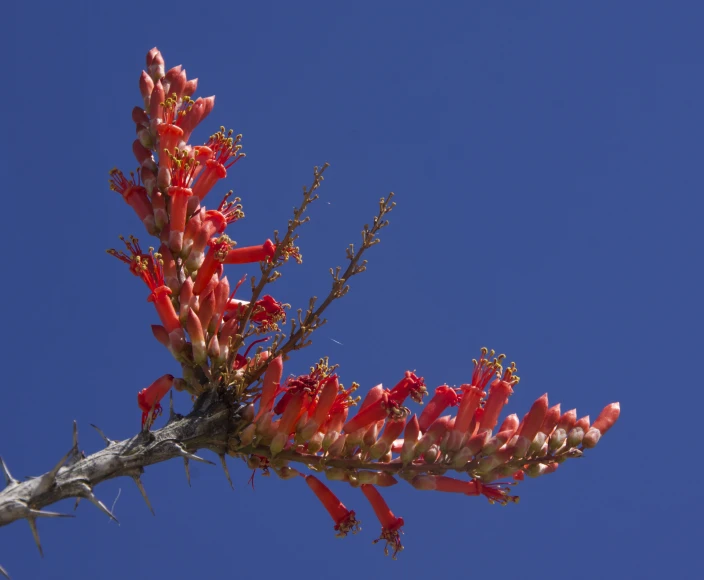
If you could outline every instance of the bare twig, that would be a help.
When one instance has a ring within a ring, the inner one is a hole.
[[[287,340],[280,346],[277,340],[271,348],[272,355],[260,365],[256,367],[246,375],[246,383],[253,384],[264,373],[270,361],[280,355],[285,357],[289,352],[303,348],[310,344],[309,338],[312,332],[328,321],[320,317],[332,302],[346,295],[349,289],[348,281],[352,277],[365,271],[367,261],[361,259],[367,250],[379,242],[378,232],[390,223],[384,218],[395,206],[393,199],[394,194],[390,193],[386,198],[381,198],[379,211],[371,227],[367,223],[362,230],[362,243],[356,252],[352,243],[347,249],[348,264],[343,274],[340,267],[329,270],[333,279],[331,291],[321,304],[316,308],[317,297],[312,297],[304,316],[300,310],[297,321],[293,318],[291,322],[292,328]],[[260,279],[260,286],[265,278]]]

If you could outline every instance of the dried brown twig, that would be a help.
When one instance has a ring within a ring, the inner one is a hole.
[[[346,295],[349,290],[348,282],[350,278],[365,271],[367,261],[362,259],[365,252],[370,248],[380,242],[378,232],[390,223],[384,218],[396,205],[392,200],[394,195],[392,191],[386,198],[381,198],[379,204],[380,208],[378,214],[374,218],[372,226],[365,224],[362,233],[362,243],[355,253],[354,244],[349,245],[346,252],[348,263],[346,270],[341,275],[341,267],[331,268],[330,273],[333,279],[330,292],[320,305],[316,308],[317,297],[312,296],[304,316],[302,310],[298,310],[298,321],[291,319],[291,331],[285,343],[279,346],[284,335],[280,334],[276,339],[271,349],[272,354],[269,358],[251,372],[246,375],[248,383],[253,384],[265,372],[269,361],[280,355],[285,359],[290,351],[302,349],[311,344],[310,337],[312,333],[326,323],[326,319],[320,318],[326,309],[336,300]]]

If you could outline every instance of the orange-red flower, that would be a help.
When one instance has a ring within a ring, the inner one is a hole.
[[[162,413],[162,409],[160,402],[172,386],[174,380],[174,376],[170,374],[165,374],[154,382],[148,387],[139,392],[137,397],[138,405],[142,411],[142,427],[144,427],[149,415],[152,410],[151,422]]]
[[[355,512],[347,509],[328,487],[312,475],[305,476],[306,482],[316,495],[331,516],[335,524],[334,528],[337,533],[337,537],[345,537],[349,532],[356,533],[359,531],[359,523],[355,518]]]
[[[391,511],[382,496],[374,486],[369,484],[364,484],[359,486],[371,505],[382,526],[381,536],[373,542],[376,543],[382,540],[386,542],[384,550],[386,556],[391,551],[393,559],[396,559],[397,553],[404,550],[400,540],[400,529],[404,524],[403,518],[395,516]]]

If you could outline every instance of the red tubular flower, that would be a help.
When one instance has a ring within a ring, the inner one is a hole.
[[[323,424],[334,404],[340,388],[337,375],[333,375],[326,380],[324,385],[320,391],[319,397],[315,404],[312,419],[317,427]]]
[[[201,265],[204,258],[204,251],[210,239],[215,235],[224,232],[228,224],[233,223],[244,216],[239,198],[228,201],[232,191],[226,194],[217,210],[202,210],[202,221],[194,225],[194,218],[190,218],[184,237],[184,256],[187,249],[188,253],[186,267],[191,271],[196,271]],[[189,234],[189,227],[193,224],[193,232]]]
[[[423,377],[417,377],[412,371],[406,371],[404,378],[390,391],[389,398],[399,405],[409,396],[417,403],[422,403],[422,398],[427,392]]]
[[[205,169],[199,177],[194,186],[194,194],[202,201],[207,194],[219,180],[227,177],[227,171],[225,167],[215,159],[209,159],[205,161]]]
[[[146,188],[141,185],[138,173],[136,178],[134,173],[130,173],[129,181],[119,169],[115,168],[110,172],[110,188],[114,191],[120,193],[127,204],[130,205],[143,223],[148,232],[153,235],[157,233],[154,215],[151,203],[148,197]]]
[[[255,306],[252,312],[250,319],[253,323],[257,324],[265,330],[276,330],[276,326],[278,322],[286,323],[286,313],[284,308],[290,306],[287,304],[283,304],[277,301],[271,295],[266,295],[255,302]]]
[[[185,326],[188,312],[190,309],[190,304],[193,297],[193,280],[189,277],[182,283],[179,294],[179,319],[182,325]]]
[[[142,412],[142,426],[143,428],[153,407],[153,413],[151,422],[162,413],[160,402],[172,386],[174,378],[172,374],[165,374],[154,382],[148,387],[139,392],[137,398],[138,404]]]
[[[194,194],[198,196],[201,201],[220,179],[224,179],[227,175],[227,170],[246,154],[240,152],[242,147],[240,143],[242,135],[232,137],[233,131],[231,130],[226,133],[224,127],[221,127],[220,131],[211,136],[206,146],[213,151],[213,158],[206,161],[206,168],[194,186]]]
[[[158,113],[162,122],[158,124],[156,128],[159,136],[159,166],[171,168],[174,161],[170,154],[184,138],[184,131],[181,126],[185,117],[194,105],[194,101],[187,96],[181,98],[180,91],[185,81],[185,76],[182,82],[178,82],[173,86],[163,87],[162,92],[168,90],[170,94],[168,98],[163,98],[159,102],[160,111]],[[175,68],[166,73],[174,75],[174,80],[179,76]],[[159,82],[174,85],[169,78],[165,77]],[[156,112],[155,102],[150,101],[150,110]]]
[[[166,122],[158,125],[157,128],[157,132],[159,136],[159,166],[170,168],[172,164],[172,160],[168,154],[171,151],[176,148],[176,147],[183,136],[183,130],[175,124]]]
[[[562,414],[556,426],[557,429],[562,429],[568,432],[573,428],[577,420],[577,414],[576,409],[572,409]]]
[[[198,78],[187,80],[183,89],[183,94],[188,96],[192,96],[196,92],[198,84]]]
[[[536,400],[529,411],[524,417],[516,432],[517,436],[517,441],[511,444],[515,457],[524,457],[528,451],[533,441],[540,429],[546,417],[548,409],[548,397],[546,393]]]
[[[149,109],[149,116],[152,123],[160,122],[163,109],[162,104],[165,99],[165,94],[163,85],[161,79],[157,79],[154,83],[150,98]]]
[[[463,392],[462,399],[457,414],[454,429],[457,433],[464,435],[469,431],[469,428],[482,399],[487,395],[480,387],[465,384],[460,387]]]
[[[142,262],[135,259],[138,257],[142,260],[149,261],[153,260],[151,254],[143,252],[139,243],[138,237],[130,236],[129,240],[125,239],[122,235],[120,239],[125,245],[127,252],[114,249],[107,250],[107,253],[129,265],[131,274],[139,277],[141,271],[139,267]]]
[[[420,433],[420,429],[418,420],[415,414],[407,420],[405,429],[402,449],[400,454],[401,462],[405,465],[413,461],[415,457],[415,449]]]
[[[404,550],[400,540],[400,529],[404,524],[403,518],[395,516],[391,511],[382,496],[374,486],[367,484],[362,484],[360,488],[371,505],[382,526],[381,537],[374,541],[374,544],[383,539],[386,543],[384,551],[385,555],[389,555],[389,546],[391,549],[393,559],[396,559],[397,553]]]
[[[152,156],[151,151],[144,146],[138,138],[132,143],[132,152],[141,167],[147,167],[156,173],[157,168]]]
[[[158,315],[163,325],[169,333],[180,328],[180,322],[174,308],[170,298],[171,290],[163,284],[152,289],[152,294],[148,297],[148,301],[153,302]]]
[[[269,446],[272,456],[276,455],[282,451],[291,436],[295,431],[296,425],[301,416],[305,412],[310,401],[310,396],[306,393],[302,391],[297,391],[289,399],[275,430],[276,432],[272,441]]]
[[[471,436],[465,443],[464,447],[471,456],[477,455],[479,452],[486,444],[490,437],[490,431],[486,430],[482,430],[477,433]],[[516,427],[518,424],[518,420],[516,416]]]
[[[176,264],[173,255],[167,246],[162,243],[159,248],[159,252],[161,257],[164,274],[165,285],[172,289],[173,292],[179,292],[181,284],[180,285]]]
[[[220,280],[213,293],[214,299],[215,311],[211,320],[208,326],[209,332],[214,332],[219,328],[225,314],[225,309],[227,305],[230,293],[230,289],[229,282],[226,276]]]
[[[169,296],[172,291],[165,285],[162,256],[151,249],[149,254],[142,253],[136,238],[132,237],[129,242],[123,240],[130,254],[129,256],[123,252],[119,252],[113,249],[107,252],[122,261],[130,264],[130,270],[134,274],[140,276],[152,292],[147,301],[153,302],[163,325],[169,334],[180,327],[179,320]]]
[[[279,421],[278,432],[287,436],[287,437],[294,432],[296,422],[304,411],[309,401],[309,395],[301,391],[300,391],[293,394],[287,404]]]
[[[342,430],[348,415],[350,406],[355,404],[359,400],[353,398],[352,394],[355,390],[357,386],[353,385],[348,389],[341,389],[339,390],[325,422],[321,427],[321,431],[326,434],[327,439],[331,443],[335,436],[327,437],[328,434],[335,433],[337,436]],[[323,446],[324,450],[327,447]]]
[[[134,123],[138,126],[145,127],[149,127],[149,118],[145,111],[141,108],[135,106],[132,110],[131,116]]]
[[[233,223],[244,217],[244,212],[243,212],[240,198],[236,197],[230,201],[229,199],[233,192],[231,189],[223,198],[216,210],[210,210],[214,213],[217,212],[225,221],[225,225],[221,226],[223,230],[226,225]]]
[[[459,403],[460,399],[454,389],[446,385],[442,385],[436,388],[434,396],[430,400],[421,414],[419,420],[419,426],[422,431],[426,431],[429,426],[434,422],[447,407],[451,406],[455,406]]]
[[[479,424],[479,428],[494,429],[498,421],[499,415],[504,405],[508,402],[508,398],[513,392],[512,386],[519,382],[519,377],[515,375],[517,370],[515,364],[511,362],[511,366],[505,370],[502,378],[493,381],[489,390],[489,395],[484,406],[484,411]]]
[[[518,497],[508,496],[508,484],[488,484],[475,480],[465,481],[452,478],[445,476],[423,475],[418,475],[411,480],[411,485],[417,489],[422,490],[433,490],[450,493],[460,493],[466,495],[473,496],[484,495],[492,503],[497,502],[505,506],[509,501],[518,502]]]
[[[374,385],[372,388],[367,391],[367,393],[362,400],[362,402],[359,406],[360,411],[379,401],[384,393],[384,386],[380,382],[378,385]]]
[[[168,87],[168,92],[176,99],[180,98],[187,79],[185,70],[183,70],[181,65],[177,65],[169,70],[165,75],[163,80],[165,84],[165,87]]]
[[[229,251],[223,261],[226,264],[243,264],[259,262],[267,260],[273,257],[276,250],[276,247],[271,240],[267,239],[265,243],[260,245],[241,248],[234,248]]]
[[[363,409],[362,409],[351,419],[343,427],[344,432],[350,434],[367,427],[378,421],[385,419],[389,415],[388,411],[391,407],[390,403],[392,403],[387,392],[384,392],[379,400]],[[397,404],[394,408],[398,408]]]
[[[144,107],[145,110],[148,110],[150,105],[150,99],[154,86],[154,82],[145,71],[142,71],[140,78],[139,85],[141,95],[143,99]]]
[[[613,426],[620,415],[620,404],[617,402],[606,406],[601,412],[591,427],[586,432],[581,444],[586,448],[594,448],[603,434],[604,434]]]
[[[549,409],[541,426],[538,432],[541,432],[548,436],[551,434],[560,418],[561,414],[560,405],[559,403]]]
[[[200,208],[193,212],[187,212],[189,215],[184,232],[181,256],[185,257],[189,257],[196,237],[198,237],[202,227],[206,212],[205,208]],[[203,243],[203,250],[207,244],[207,240],[212,236],[208,236]],[[198,268],[188,268],[190,272]],[[189,198],[189,205],[191,202]],[[199,262],[198,267],[201,266]]]
[[[260,363],[269,359],[269,351],[263,351],[256,357],[251,360],[248,360],[249,353],[256,344],[268,341],[271,337],[266,337],[251,342],[243,354],[237,353],[233,365],[233,369],[238,370],[242,369],[246,367],[253,368],[257,361]],[[238,327],[236,320],[232,319],[224,324],[220,332],[221,340],[225,344],[231,337],[235,335]]]
[[[228,236],[223,235],[218,238],[209,242],[210,247],[203,263],[199,269],[195,281],[193,291],[194,295],[199,295],[205,290],[213,276],[221,265],[231,246],[232,242]]]
[[[511,431],[515,432],[518,428],[520,424],[518,417],[515,413],[507,416],[502,423],[497,432]]]
[[[415,454],[419,456],[427,452],[431,446],[439,443],[445,434],[451,427],[452,416],[446,415],[436,420],[422,437],[415,447]]]
[[[548,395],[546,393],[535,401],[519,426],[517,433],[526,438],[531,442],[539,430],[546,416],[548,408]]]
[[[171,199],[169,210],[169,246],[176,253],[180,253],[183,246],[184,233],[186,228],[189,200],[193,195],[191,184],[198,165],[197,161],[186,152],[177,150],[175,154],[171,154],[169,150],[164,149],[166,155],[170,160],[171,177],[167,192]]]
[[[399,421],[390,421],[386,422],[382,435],[371,447],[369,451],[370,455],[373,459],[379,459],[388,453],[393,443],[401,434],[404,430],[405,425],[405,421],[401,420]]]
[[[171,289],[165,284],[163,259],[161,254],[153,252],[152,247],[149,254],[143,253],[136,238],[131,237],[129,241],[122,239],[129,253],[112,249],[107,252],[130,265],[130,272],[142,278],[152,292],[147,300],[154,303],[163,326],[169,334],[181,327],[178,316],[170,299]]]
[[[345,537],[349,532],[356,533],[359,531],[359,523],[355,518],[355,512],[347,509],[328,487],[312,475],[307,475],[305,480],[331,516],[335,524],[334,528],[337,533],[336,537]]]
[[[582,417],[575,422],[575,427],[578,427],[582,429],[585,433],[587,432],[590,426],[590,417],[591,416],[587,415],[583,417]]]
[[[286,319],[286,314],[285,309],[291,306],[287,304],[282,304],[269,295],[265,295],[260,299],[256,301],[249,320],[261,328],[259,329],[264,332],[277,330],[279,322],[285,323]],[[233,318],[242,318],[246,312],[250,302],[234,299],[230,299],[226,307],[227,313],[224,319],[227,321]]]
[[[213,96],[203,98],[200,97],[194,101],[193,105],[187,112],[180,125],[184,132],[182,140],[186,142],[189,140],[191,134],[195,127],[207,117],[212,110],[214,106],[215,97]]]
[[[342,431],[349,412],[349,407],[344,405],[340,405],[338,406],[333,406],[333,408],[330,412],[327,420],[321,429],[326,435],[332,433],[338,434]]]
[[[409,414],[408,408],[402,406],[403,401],[409,396],[420,403],[423,395],[427,393],[423,378],[407,370],[405,376],[391,391],[384,391],[379,398],[372,403],[362,406],[355,416],[344,425],[344,431],[349,434],[368,427],[374,423],[390,417],[394,420],[402,420]]]
[[[152,170],[147,167],[140,167],[140,174],[141,180],[144,186],[147,190],[148,195],[151,196],[153,195],[156,184],[157,179],[155,174]],[[153,207],[153,201],[152,204]]]
[[[159,325],[151,325],[152,332],[154,336],[161,344],[167,348],[170,348],[170,343],[169,334],[163,326]]]
[[[197,364],[201,365],[205,363],[207,359],[205,337],[200,320],[193,310],[189,308],[186,328],[188,331],[192,343],[194,360]]]
[[[168,213],[166,209],[166,197],[158,190],[154,190],[152,197],[152,203],[156,225],[156,227],[160,230],[164,229],[168,223]]]
[[[592,425],[592,429],[598,429],[602,435],[604,434],[613,426],[620,415],[620,403],[616,402],[606,406],[601,412],[595,421]]]
[[[201,295],[197,312],[197,314],[203,328],[204,332],[206,332],[210,321],[214,315],[216,307],[215,300],[214,290],[217,289],[217,284],[212,291],[204,295]]]
[[[257,420],[265,413],[272,409],[274,400],[283,375],[283,361],[280,355],[270,362],[264,375],[262,389],[259,404],[259,411],[256,416],[255,420]]]
[[[223,324],[219,331],[219,339],[222,346],[229,348],[229,340],[238,333],[238,324],[236,320],[229,320]],[[247,362],[246,357],[242,357],[239,353],[236,356],[233,368],[237,370],[245,366]]]

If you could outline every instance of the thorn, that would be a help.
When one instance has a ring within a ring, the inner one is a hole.
[[[231,488],[234,490],[234,486],[231,479],[227,465],[226,460],[225,454],[221,454],[219,455],[221,463],[228,482]]]
[[[60,469],[66,462],[71,455],[73,451],[73,446],[60,460],[51,471],[44,475],[41,479],[46,479],[50,481],[54,480],[56,475]]]
[[[189,461],[188,459],[184,457],[183,462],[184,460],[184,464],[187,480],[187,484],[188,482],[189,487],[191,487],[191,479],[190,474]]]
[[[148,498],[146,491],[141,480],[139,476],[133,475],[132,477],[136,484],[150,511],[155,517],[155,513]]]
[[[39,517],[53,518],[57,517],[62,518],[69,518],[75,516],[68,514],[62,514],[54,512],[43,511],[27,508],[25,516],[32,532],[33,537],[38,548],[41,557],[43,557],[43,552],[36,524],[36,519]]]
[[[92,503],[107,515],[114,521],[119,525],[119,521],[117,519],[112,513],[94,494],[90,486],[85,483],[81,483],[81,488],[83,493],[83,497]]]
[[[77,496],[74,506],[74,511],[76,511],[79,505],[80,499],[82,498],[78,497]]]
[[[212,465],[215,465],[215,463],[193,454],[186,451],[182,444],[178,443],[174,443],[178,454],[186,459],[188,459]]]
[[[38,477],[38,484],[35,494],[43,493],[47,491],[54,485],[58,472],[64,465],[68,459],[74,452],[73,446],[59,461],[52,470]]]
[[[73,422],[72,448],[71,451],[71,459],[70,464],[75,463],[86,456],[80,451],[78,441],[78,435],[77,422],[75,419]]]
[[[39,551],[41,557],[44,556],[37,528],[36,523],[34,518],[28,518],[28,522],[35,542]]]
[[[1,566],[0,567],[0,574],[9,580],[11,580],[10,576],[9,575],[5,569]]]
[[[9,471],[8,467],[0,456],[0,467],[2,467],[7,487],[18,484],[18,480],[14,479]]]
[[[171,389],[169,392],[170,396],[169,407],[169,419],[168,421],[170,422],[174,420],[176,415],[174,411],[173,392]]]
[[[156,399],[153,402],[146,419],[142,427],[142,433],[149,433],[152,425],[156,418],[155,411],[158,403]]]
[[[99,434],[102,438],[108,447],[112,444],[114,443],[114,441],[108,438],[100,428],[93,424],[90,424]]]
[[[72,518],[76,516],[70,514],[63,514],[55,512],[37,510],[28,508],[28,515],[24,516],[30,519],[36,519],[37,517],[52,518]]]

